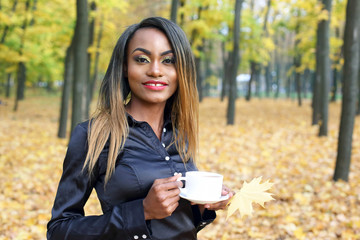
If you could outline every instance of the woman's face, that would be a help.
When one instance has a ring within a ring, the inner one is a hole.
[[[170,44],[165,34],[159,30],[154,28],[142,28],[137,30],[128,44],[126,73],[131,91],[131,102],[139,104],[165,104],[168,99],[173,95],[176,90],[178,85],[175,64],[175,56]]]

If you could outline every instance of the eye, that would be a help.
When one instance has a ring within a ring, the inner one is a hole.
[[[175,62],[175,58],[172,56],[168,56],[163,59],[162,63],[169,64],[174,64]]]
[[[142,63],[146,63],[150,62],[150,59],[148,57],[144,55],[139,55],[141,56],[136,56],[135,59],[136,62]]]

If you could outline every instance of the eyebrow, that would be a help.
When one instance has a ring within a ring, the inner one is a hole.
[[[137,48],[133,50],[132,53],[134,53],[136,51],[141,51],[149,55],[151,55],[151,52],[143,48]],[[163,52],[159,55],[161,56],[168,55],[166,54],[173,53],[173,50],[168,50]]]

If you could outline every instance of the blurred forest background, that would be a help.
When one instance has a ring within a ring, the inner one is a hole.
[[[98,89],[117,39],[126,27],[148,16],[160,16],[171,19],[181,26],[187,35],[194,52],[197,70],[197,83],[200,99],[200,145],[199,168],[224,174],[226,183],[236,190],[240,189],[242,181],[261,176],[275,183],[273,191],[276,200],[267,204],[265,209],[257,208],[253,218],[245,219],[233,215],[226,223],[224,214],[220,212],[216,222],[201,232],[199,239],[360,239],[360,128],[359,124],[360,104],[359,86],[360,82],[360,1],[354,0],[157,0],[150,1],[140,0],[67,0],[0,0],[0,210],[0,239],[45,239],[46,224],[49,219],[69,135],[75,124],[88,118],[94,109]],[[94,192],[86,209],[86,214],[101,214]]]

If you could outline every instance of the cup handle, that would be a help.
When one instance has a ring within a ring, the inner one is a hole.
[[[180,186],[179,188],[181,193],[185,194],[186,192],[186,186],[181,188]],[[186,181],[186,177],[180,177],[176,180],[179,181],[183,181],[181,180]]]

